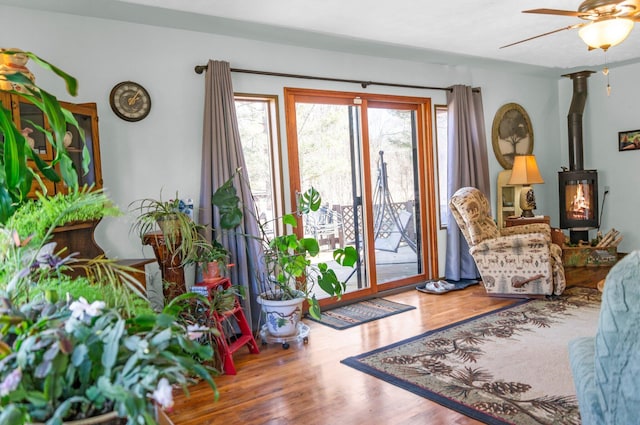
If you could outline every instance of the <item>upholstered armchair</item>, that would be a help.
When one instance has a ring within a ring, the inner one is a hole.
[[[606,278],[602,296],[602,300],[597,332],[595,337],[584,337],[569,341],[569,357],[582,421],[582,425],[636,424],[640,422],[640,251],[633,251],[627,255],[611,269]]]
[[[470,247],[469,251],[477,266],[485,289],[491,295],[526,297],[560,294],[564,291],[566,284],[561,258],[562,252],[560,247],[552,243],[550,225],[540,223],[509,227],[499,230],[491,215],[489,201],[481,191],[472,187],[465,187],[458,190],[449,201],[449,207],[456,222]]]

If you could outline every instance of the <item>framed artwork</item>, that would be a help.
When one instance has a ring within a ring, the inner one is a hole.
[[[618,133],[618,145],[619,151],[637,150],[640,149],[640,130],[634,130],[630,131],[624,131]]]
[[[505,169],[512,169],[515,155],[533,154],[533,131],[530,119],[526,111],[519,105],[515,103],[509,103],[502,106],[497,112],[494,118],[492,128],[492,143],[494,152],[497,159],[501,166]]]

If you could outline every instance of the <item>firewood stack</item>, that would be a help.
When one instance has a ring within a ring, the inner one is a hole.
[[[617,247],[624,237],[619,232],[613,228],[607,233],[603,237],[599,237],[599,241],[596,245],[596,248],[606,248]],[[600,234],[597,236],[601,236]]]

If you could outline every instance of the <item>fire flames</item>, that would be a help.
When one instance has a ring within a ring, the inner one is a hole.
[[[590,185],[582,183],[575,185],[570,185],[566,187],[567,191],[567,199],[569,204],[567,210],[567,217],[572,220],[588,220],[592,218],[591,197],[589,193],[590,191]],[[571,192],[575,191],[572,197]]]

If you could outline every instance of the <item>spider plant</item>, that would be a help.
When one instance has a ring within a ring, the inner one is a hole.
[[[137,215],[131,228],[142,239],[148,234],[155,232],[161,232],[170,255],[180,257],[183,264],[187,263],[196,255],[201,239],[199,231],[201,227],[194,222],[186,213],[181,211],[178,192],[174,200],[164,201],[160,195],[160,199],[146,198],[132,202],[128,207]]]

